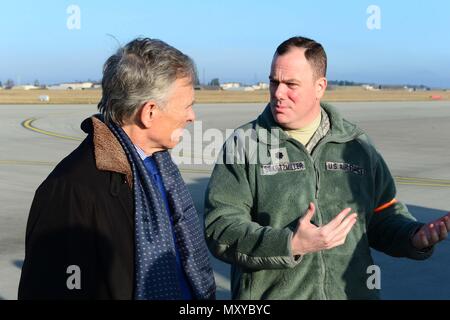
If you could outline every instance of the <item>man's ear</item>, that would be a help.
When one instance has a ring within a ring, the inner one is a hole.
[[[157,111],[157,106],[155,101],[147,101],[141,108],[139,115],[138,113],[138,118],[143,127],[147,128],[151,127]]]
[[[320,100],[323,96],[325,93],[327,86],[327,79],[324,77],[322,77],[316,80],[316,97]]]

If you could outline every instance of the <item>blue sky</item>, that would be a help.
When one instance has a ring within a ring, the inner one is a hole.
[[[364,82],[411,84],[423,84],[434,87],[450,87],[450,2],[443,0],[414,0],[404,1],[370,0],[325,1],[318,2],[298,0],[294,1],[234,1],[203,0],[167,1],[136,0],[120,1],[51,0],[43,1],[20,0],[16,1],[3,1],[0,5],[0,82],[10,78],[22,84],[38,79],[42,83],[50,83],[101,78],[102,64],[119,46],[138,36],[144,36],[161,39],[190,55],[196,62],[201,81],[217,77],[221,82],[236,81],[247,83],[267,80],[271,58],[277,45],[293,35],[305,35],[324,44],[329,60],[328,78],[332,80],[350,80]],[[370,30],[366,24],[371,15],[365,11],[371,4],[380,7],[381,29]],[[71,5],[77,5],[80,10],[80,29],[67,29],[67,21],[70,16],[66,9]]]

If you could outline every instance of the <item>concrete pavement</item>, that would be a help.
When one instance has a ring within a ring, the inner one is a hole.
[[[0,204],[0,299],[15,299],[24,253],[24,236],[28,213],[35,190],[58,162],[75,148],[84,136],[79,126],[83,119],[96,112],[95,105],[0,105]],[[450,103],[446,102],[379,102],[375,103],[334,103],[344,115],[367,131],[384,157],[397,181],[399,199],[407,204],[412,213],[421,221],[430,221],[450,210]],[[447,271],[450,264],[450,240],[445,240],[437,249],[433,257],[426,261],[420,262],[388,257],[374,251],[374,257],[381,270],[382,297],[388,299],[450,299],[450,282]],[[264,108],[263,104],[210,104],[194,106],[198,119],[202,121],[202,130],[214,128],[221,130],[232,129],[255,118]],[[212,166],[207,164],[190,165],[182,164],[181,170],[191,192],[199,212],[203,212],[203,196]],[[215,259],[213,261],[218,288],[218,298],[229,299],[229,266]],[[189,130],[195,136],[194,125]]]

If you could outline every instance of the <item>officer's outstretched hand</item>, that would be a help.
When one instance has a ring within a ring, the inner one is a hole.
[[[448,214],[432,222],[425,225],[416,233],[412,239],[412,243],[415,248],[419,250],[430,247],[439,242],[447,238],[448,234],[450,231],[450,211]]]
[[[344,244],[347,236],[357,219],[357,214],[353,213],[349,215],[351,208],[347,208],[340,212],[334,219],[324,226],[318,227],[311,223],[311,220],[315,213],[315,205],[311,202],[306,213],[299,221],[291,243],[293,255],[302,255],[308,253],[331,249]]]

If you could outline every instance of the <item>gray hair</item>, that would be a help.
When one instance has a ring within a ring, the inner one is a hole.
[[[121,48],[105,62],[103,70],[102,89],[102,97],[98,107],[107,122],[111,121],[119,125],[123,125],[124,121],[128,120],[147,101],[153,100],[164,109],[169,91],[176,79],[187,78],[193,83],[197,80],[196,68],[192,59],[175,48],[160,40],[147,38],[137,38]]]

